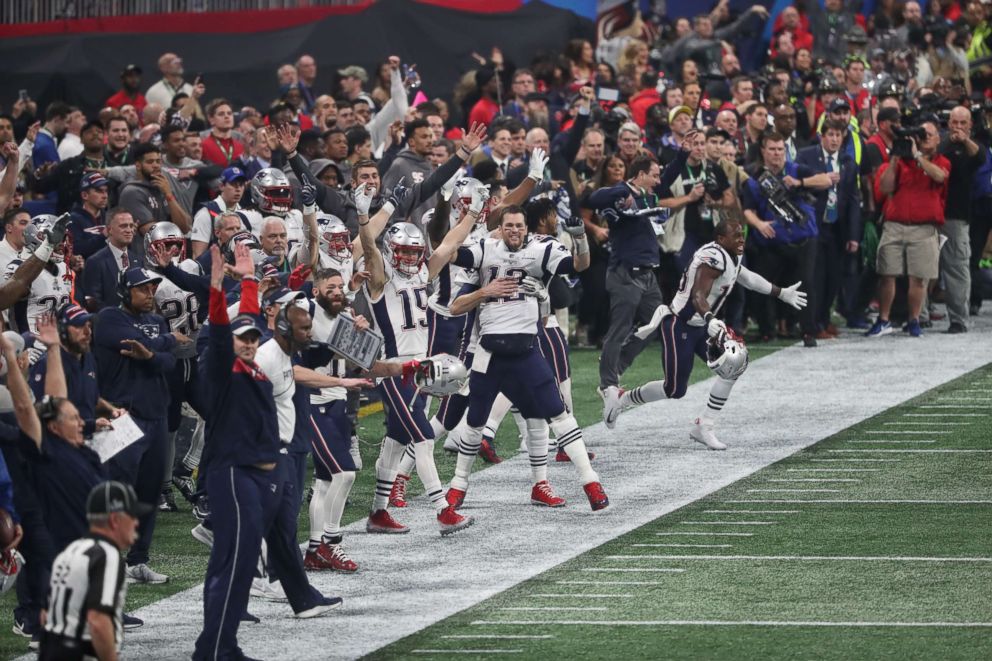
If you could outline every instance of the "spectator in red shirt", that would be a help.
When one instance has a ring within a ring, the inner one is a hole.
[[[933,122],[923,122],[922,127],[926,132],[926,138],[914,140],[911,158],[902,158],[890,153],[890,162],[881,166],[875,179],[876,195],[888,195],[883,210],[884,223],[878,249],[876,270],[879,276],[879,318],[866,335],[874,337],[891,333],[890,312],[895,297],[897,276],[909,276],[907,332],[916,338],[922,335],[919,319],[928,281],[938,278],[939,256],[938,227],[944,223],[944,211],[951,165],[947,158],[937,152],[940,141],[939,127]]]
[[[863,86],[866,67],[866,61],[860,56],[848,56],[845,61],[845,73],[846,97],[851,107],[851,112],[855,115],[864,110],[869,109],[870,91]]]
[[[796,50],[801,48],[805,48],[811,51],[813,46],[813,37],[809,29],[809,21],[805,16],[801,16],[796,8],[792,6],[787,6],[778,16],[773,27],[773,44],[777,35],[783,32],[788,32],[792,34],[792,42]]]
[[[640,75],[639,85],[641,89],[629,100],[629,106],[631,111],[632,117],[641,129],[644,129],[646,125],[646,114],[649,107],[662,101],[661,96],[658,92],[656,86],[658,77],[648,71]]]
[[[142,69],[136,65],[130,63],[120,74],[122,88],[105,102],[105,106],[118,109],[125,105],[132,105],[140,116],[147,104],[147,100],[139,89],[142,73]]]
[[[498,87],[498,81],[494,68],[486,66],[476,71],[476,82],[482,95],[478,102],[473,106],[469,114],[468,125],[478,123],[488,127],[500,109],[496,100]]]
[[[234,118],[233,108],[227,100],[222,98],[211,101],[206,108],[207,115],[211,128],[209,135],[202,141],[202,157],[204,161],[226,167],[239,158],[243,152],[243,146],[240,141],[235,139],[233,134]]]

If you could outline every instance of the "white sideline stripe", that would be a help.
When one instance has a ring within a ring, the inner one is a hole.
[[[649,572],[672,573],[681,573],[687,570],[683,568],[597,568],[584,568],[580,571],[589,572],[596,572],[600,573],[604,572],[608,573],[617,572]]]
[[[595,594],[579,593],[567,594],[540,593],[528,595],[529,597],[552,598],[579,598],[600,599],[623,598],[631,598],[635,595],[629,594]]]
[[[939,398],[935,401],[942,402],[962,401],[971,402],[992,402],[992,398],[986,397],[975,397],[965,396],[963,397],[949,397]]]
[[[797,514],[801,512],[800,510],[704,510],[703,513],[735,514]]]
[[[826,451],[836,453],[858,453],[862,452],[875,453],[992,453],[992,449],[962,449],[959,448],[955,449],[831,449]]]
[[[955,432],[949,431],[927,430],[869,430],[864,432],[867,434],[917,434],[951,434]]]
[[[510,640],[515,639],[552,639],[556,636],[552,634],[461,634],[450,634],[439,636],[444,639],[504,639]]]
[[[872,622],[854,621],[842,622],[820,621],[769,621],[751,620],[733,621],[711,620],[690,620],[612,621],[594,620],[590,621],[570,620],[542,620],[542,625],[610,626],[747,626],[770,627],[861,627],[865,628],[880,627],[903,628],[985,628],[992,627],[992,622]],[[530,621],[477,620],[470,624],[483,626],[502,625],[532,626],[536,623]]]
[[[475,655],[486,654],[518,654],[524,651],[521,649],[452,649],[448,650],[444,649],[415,649],[410,652],[416,654],[471,654]]]
[[[619,585],[642,586],[665,585],[669,585],[669,583],[661,581],[574,581],[560,580],[554,582],[559,585]]]
[[[808,468],[804,469],[800,468],[791,468],[785,470],[792,472],[881,472],[882,469],[849,468]]]
[[[910,417],[986,417],[986,414],[968,413],[908,413],[903,416]]]
[[[682,525],[773,525],[778,522],[773,521],[682,521]]]
[[[753,560],[760,561],[768,560],[773,561],[843,561],[866,562],[872,561],[887,562],[988,563],[992,563],[992,557],[973,557],[885,556],[809,556],[771,555],[681,555],[645,554],[643,555],[607,555],[605,559],[616,560],[642,560],[647,559],[656,560],[720,560],[743,561]]]
[[[722,501],[727,503],[778,504],[812,503],[831,504],[939,504],[943,505],[966,504],[992,504],[992,500],[939,500],[905,499],[868,500],[848,499],[811,499],[807,500],[793,499],[750,499],[748,500],[734,500]]]
[[[655,548],[659,547],[672,548],[732,548],[732,544],[689,544],[667,543],[632,543],[630,547],[650,547]]]
[[[822,482],[837,483],[848,483],[861,482],[861,480],[856,478],[796,478],[794,479],[768,479],[767,482],[772,483],[818,483]]]
[[[848,443],[859,444],[871,444],[894,443],[919,443],[928,444],[938,442],[934,439],[873,439],[871,440],[856,440],[848,441]]]
[[[576,611],[604,611],[608,610],[608,607],[591,607],[579,606],[575,607],[567,606],[559,606],[549,606],[531,607],[527,606],[523,607],[501,607],[497,610],[506,611],[557,611],[561,610]]]
[[[754,533],[732,532],[656,532],[655,535],[662,536],[722,536],[745,537],[754,536]]]
[[[928,426],[966,426],[973,423],[967,422],[937,421],[891,421],[889,422],[884,422],[883,425],[905,425]]]
[[[810,462],[821,462],[826,463],[841,462],[852,463],[850,462],[859,463],[896,463],[902,461],[899,459],[887,459],[867,458],[861,459],[853,458],[845,459],[835,458],[833,459],[809,459]]]
[[[985,406],[965,405],[941,405],[922,405],[917,408],[924,409],[976,409],[983,410],[989,408]]]
[[[834,489],[748,489],[747,493],[840,493],[840,490]]]

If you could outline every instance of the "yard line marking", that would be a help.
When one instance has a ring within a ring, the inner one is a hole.
[[[925,409],[981,409],[983,410],[989,408],[985,406],[967,405],[937,405],[922,405],[916,408]]]
[[[846,483],[861,482],[861,480],[856,478],[796,478],[794,479],[767,479],[766,481],[770,483],[807,483],[811,482],[818,483],[822,482],[839,483]]]
[[[735,514],[797,514],[801,512],[800,510],[704,510],[703,513]]]
[[[949,431],[925,430],[870,430],[863,433],[870,434],[951,434],[955,432]]]
[[[875,453],[992,453],[992,449],[831,449],[826,452],[837,453],[858,453],[862,452]]]
[[[879,472],[883,469],[846,468],[790,468],[786,471],[795,472]]]
[[[877,459],[867,458],[861,459],[853,458],[845,459],[835,458],[833,459],[810,459],[807,461],[814,462],[832,463],[835,462],[876,463],[896,463],[901,461],[901,459]]]
[[[992,402],[992,398],[986,397],[962,396],[964,397],[942,397],[937,399],[936,401],[941,402],[964,401],[969,402]]]
[[[969,422],[937,421],[924,421],[892,421],[882,423],[885,425],[906,425],[929,426],[965,426],[973,424]]]
[[[443,639],[552,639],[556,636],[552,634],[449,634],[440,636]]]
[[[969,413],[907,413],[902,415],[906,417],[985,417],[987,414]]]
[[[658,536],[722,536],[745,537],[754,536],[754,533],[732,532],[690,532],[655,532],[654,534]]]
[[[583,598],[598,599],[621,598],[630,598],[635,595],[629,594],[596,594],[576,593],[570,594],[539,593],[529,595],[530,597],[551,598]]]
[[[861,627],[865,628],[880,627],[905,628],[987,628],[992,627],[992,622],[881,622],[859,621],[838,622],[828,621],[769,621],[751,620],[731,621],[709,620],[664,620],[642,621],[616,621],[542,620],[541,624],[550,625],[605,626],[753,626],[776,627]],[[517,621],[479,620],[470,622],[474,625],[488,626],[497,625],[509,625],[534,626],[534,622],[529,620]]]
[[[872,439],[870,440],[855,440],[847,441],[848,443],[859,444],[867,444],[898,443],[922,443],[926,444],[938,442],[934,439]]]
[[[675,560],[741,560],[804,561],[849,561],[864,562],[871,561],[894,562],[985,563],[992,563],[992,557],[914,556],[802,556],[780,555],[710,555],[706,554],[690,555],[642,554],[644,555],[607,555],[605,559],[616,560],[642,560],[646,559]]]
[[[810,499],[806,500],[798,499],[749,499],[747,500],[733,500],[721,501],[726,503],[777,504],[815,503],[840,504],[949,504],[992,504],[992,500],[931,500],[909,499],[864,500],[852,499]]]
[[[556,584],[563,585],[621,585],[642,586],[665,585],[669,585],[669,583],[661,581],[596,581],[592,580],[588,581],[566,581],[560,580],[555,582]]]
[[[649,572],[672,573],[681,573],[687,571],[683,568],[600,568],[584,568],[579,571],[588,572]]]
[[[834,489],[748,489],[747,492],[752,493],[777,493],[775,492],[784,493],[840,493],[840,490]]]
[[[778,522],[772,521],[682,521],[681,524],[686,525],[773,525]]]
[[[444,649],[415,649],[410,652],[416,654],[471,654],[475,655],[484,654],[513,654],[522,653],[523,649],[452,649],[448,650]]]
[[[527,606],[521,607],[501,607],[497,610],[506,611],[545,611],[558,610],[581,611],[605,611],[609,609],[606,607],[594,607],[578,606],[574,607],[568,606],[559,606],[551,606],[531,607]]]
[[[691,548],[732,548],[732,544],[689,544],[667,543],[634,543],[629,546],[636,547],[650,547]]]
[[[961,389],[956,392],[975,392],[988,394],[992,393],[992,389],[986,388],[981,389]]]

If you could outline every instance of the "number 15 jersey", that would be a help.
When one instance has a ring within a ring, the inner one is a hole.
[[[429,281],[427,265],[422,265],[418,273],[411,276],[406,276],[395,271],[390,264],[384,264],[386,282],[378,298],[373,298],[365,283],[365,293],[371,306],[376,328],[383,336],[384,340],[382,357],[386,359],[401,358],[408,360],[425,358],[428,346],[427,329],[427,288]]]

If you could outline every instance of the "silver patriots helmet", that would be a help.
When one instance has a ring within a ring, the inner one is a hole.
[[[342,220],[334,215],[318,212],[316,219],[318,230],[320,249],[331,257],[342,261],[351,257],[352,245],[350,238],[350,233]]]
[[[33,217],[22,233],[26,252],[33,253],[45,240],[49,231],[58,219],[58,216],[50,214],[42,214]],[[67,232],[64,241],[59,246],[55,246],[51,258],[52,263],[66,261],[71,257],[72,249],[71,234]]]
[[[177,265],[185,259],[185,241],[183,233],[178,226],[171,222],[158,222],[152,228],[144,237],[145,252],[148,253],[151,246],[156,245],[163,247],[168,251],[175,249],[172,253],[172,262]]]
[[[458,213],[454,221],[463,214],[467,212],[471,204],[473,194],[476,189],[484,185],[480,180],[470,177],[465,177],[458,180],[455,185],[451,201],[452,209]],[[490,206],[488,201],[476,222],[480,223],[485,222]]]
[[[742,338],[737,335],[729,328],[726,332],[722,332],[715,337],[710,339],[707,349],[707,364],[714,373],[723,378],[730,380],[735,380],[746,370],[749,361],[747,348]]]
[[[416,386],[422,391],[428,394],[441,397],[458,393],[463,387],[469,375],[467,367],[457,358],[449,354],[442,353],[433,356],[422,362],[425,371],[418,371],[415,377]]]
[[[384,258],[393,268],[396,272],[408,276],[416,275],[425,261],[426,244],[423,233],[416,225],[406,222],[400,222],[392,225],[386,231],[384,239]]]
[[[16,550],[0,552],[0,594],[4,593],[13,588],[16,583],[19,574],[25,562],[23,556]]]
[[[292,190],[288,178],[281,170],[274,168],[266,168],[259,171],[252,179],[250,183],[250,191],[253,202],[263,214],[269,213],[282,216],[289,212],[293,203]]]

